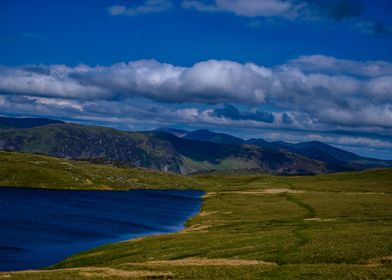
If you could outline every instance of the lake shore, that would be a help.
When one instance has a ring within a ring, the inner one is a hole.
[[[103,191],[47,190],[27,188],[4,188],[0,189],[0,224],[4,230],[0,234],[0,258],[6,260],[0,265],[0,269],[4,271],[37,268],[54,264],[67,256],[107,244],[128,240],[144,236],[174,232],[182,230],[186,221],[198,213],[200,209],[202,192],[191,190],[142,190],[120,191]]]

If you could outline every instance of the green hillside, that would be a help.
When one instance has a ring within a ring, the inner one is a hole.
[[[207,191],[201,213],[187,223],[187,229],[182,232],[172,234],[152,236],[105,246],[73,256],[47,270],[30,272],[0,273],[0,279],[215,279],[392,279],[392,169],[306,177],[286,177],[267,175],[201,175],[188,177],[139,169],[120,168],[34,155],[0,152],[0,185],[84,189],[124,189],[144,187],[153,188],[195,188]]]
[[[102,159],[117,162],[126,165],[146,168],[163,171],[168,171],[180,174],[188,174],[213,171],[246,170],[255,170],[259,172],[269,172],[277,174],[320,174],[330,171],[324,163],[285,151],[276,149],[262,148],[251,145],[236,145],[202,142],[183,139],[160,131],[146,132],[127,132],[104,127],[60,123],[22,129],[0,129],[0,150],[7,150],[20,152],[35,153],[71,159]]]
[[[164,173],[146,169],[123,167],[117,167],[108,165],[94,164],[83,161],[73,161],[60,158],[25,153],[5,152],[0,150],[0,185],[5,186],[17,186],[50,188],[61,189],[81,189],[85,190],[94,189],[112,189],[121,190],[133,188],[196,188],[200,186],[196,181],[190,177],[182,176],[169,173]]]

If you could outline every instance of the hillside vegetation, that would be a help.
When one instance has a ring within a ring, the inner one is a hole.
[[[217,174],[188,176],[188,177],[139,169],[120,168],[34,155],[0,152],[0,185],[35,187],[86,189],[125,189],[145,187],[154,188],[196,188],[206,191],[202,212],[187,223],[187,229],[182,232],[172,234],[152,236],[105,246],[73,256],[46,270],[31,272],[0,273],[0,278],[17,279],[232,279],[392,279],[392,170],[388,169],[305,177],[287,177],[267,175],[225,175]]]
[[[363,170],[371,168],[385,168],[392,167],[392,161],[366,158],[324,143],[315,141],[293,144],[279,141],[269,142],[262,139],[253,139],[245,140],[227,134],[217,133],[203,129],[190,132],[183,130],[167,128],[161,128],[154,131],[134,132],[128,132],[106,127],[76,124],[47,119],[40,119],[0,118],[0,150],[40,154],[77,160],[88,160],[94,162],[109,162],[132,167],[139,167],[186,175],[210,172],[230,172],[267,173],[285,175],[311,175],[347,171]]]
[[[266,148],[262,148],[252,145],[237,145],[203,142],[183,139],[167,133],[157,131],[151,132],[128,132],[102,127],[60,123],[22,129],[0,129],[0,150],[9,150],[22,152],[43,154],[70,159],[102,159],[119,162],[126,165],[184,174],[212,171],[241,170],[256,170],[260,172],[266,172],[288,174],[319,174],[328,172],[328,168],[324,163],[295,154],[288,151]]]

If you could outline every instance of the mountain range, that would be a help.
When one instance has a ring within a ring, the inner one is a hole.
[[[47,119],[30,119],[0,118],[0,149],[22,152],[43,154],[70,159],[88,160],[97,163],[121,164],[183,174],[188,174],[217,171],[224,172],[265,172],[277,174],[321,174],[340,171],[359,170],[376,167],[392,167],[392,162],[388,161],[366,158],[334,147],[321,142],[307,142],[295,144],[280,142],[269,142],[262,139],[254,139],[246,140],[226,134],[218,133],[207,130],[190,131],[168,128],[161,128],[153,131],[137,132],[128,132],[105,127],[82,125]]]
[[[246,140],[227,134],[217,133],[204,129],[189,132],[183,131],[181,137],[192,140],[217,143],[225,144],[246,145],[253,145],[267,149],[272,149],[285,150],[302,156],[329,164],[329,168],[338,171],[359,170],[378,167],[387,167],[392,166],[392,161],[369,158],[360,156],[354,153],[343,150],[319,141],[313,141],[297,143],[289,143],[281,141],[277,141],[269,142],[263,139],[250,139]],[[169,128],[157,129],[170,133],[175,134],[175,128],[173,131]]]

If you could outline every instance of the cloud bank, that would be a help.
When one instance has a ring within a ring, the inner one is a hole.
[[[259,17],[272,17],[283,18],[287,20],[298,20],[311,21],[325,19],[336,21],[341,21],[346,19],[357,18],[357,22],[353,25],[351,29],[364,34],[377,35],[387,35],[392,34],[392,28],[381,21],[375,21],[368,18],[361,18],[365,10],[365,6],[362,0],[261,0],[215,0],[211,1],[203,0],[182,0],[179,5],[175,1],[165,0],[145,0],[142,5],[129,7],[121,5],[113,5],[108,8],[108,13],[112,16],[118,16],[122,15],[129,16],[134,16],[153,13],[165,12],[173,9],[177,7],[187,10],[195,10],[200,12],[213,13],[221,12],[233,14],[240,17],[254,18]],[[257,26],[260,21],[252,21],[249,26]]]
[[[316,55],[300,57],[283,65],[270,68],[250,63],[243,64],[231,61],[210,60],[197,63],[190,67],[182,67],[158,62],[154,60],[142,60],[116,64],[106,67],[92,67],[84,65],[73,67],[62,65],[35,65],[20,67],[0,67],[0,93],[5,94],[78,100],[122,100],[136,98],[144,98],[158,102],[173,103],[196,103],[214,105],[225,103],[243,104],[252,107],[267,105],[274,109],[311,114],[319,121],[342,125],[392,127],[392,64],[384,61],[360,62]]]
[[[143,14],[157,13],[167,11],[173,8],[173,4],[170,1],[166,0],[146,0],[142,5],[129,8],[125,6],[119,5],[110,6],[108,9],[109,14],[113,16],[125,15],[128,16],[134,16],[138,15]]]
[[[203,12],[227,12],[232,13],[238,16],[249,17],[281,17],[290,19],[301,18],[305,19],[326,18],[330,18],[336,20],[340,20],[357,16],[362,14],[364,8],[362,1],[354,0],[304,0],[300,1],[292,0],[265,0],[261,1],[257,0],[216,0],[211,3],[211,1],[191,0],[184,0],[182,3],[182,7],[186,9],[194,9]]]
[[[74,119],[93,122],[116,123],[126,124],[130,128],[140,122],[146,127],[155,127],[170,124],[252,129],[266,129],[278,131],[305,131],[322,134],[338,131],[348,134],[355,132],[364,135],[372,134],[392,140],[392,64],[386,61],[357,61],[340,59],[319,55],[301,57],[273,67],[223,60],[208,60],[186,67],[163,63],[153,60],[141,60],[94,67],[83,65],[72,67],[64,65],[30,65],[18,67],[0,66],[0,109],[3,114],[38,115],[66,119]]]
[[[182,0],[180,7],[187,9],[191,9],[199,11],[212,13],[217,12],[225,12],[234,14],[238,16],[249,17],[282,17],[288,19],[295,19],[300,18],[305,19],[328,18],[335,20],[340,20],[360,16],[363,12],[364,6],[361,0],[262,0],[216,0],[212,1],[198,0]],[[113,16],[123,15],[132,16],[143,14],[155,13],[167,11],[175,7],[174,2],[167,0],[147,0],[141,5],[128,7],[121,5],[113,5],[108,8],[109,14]]]

